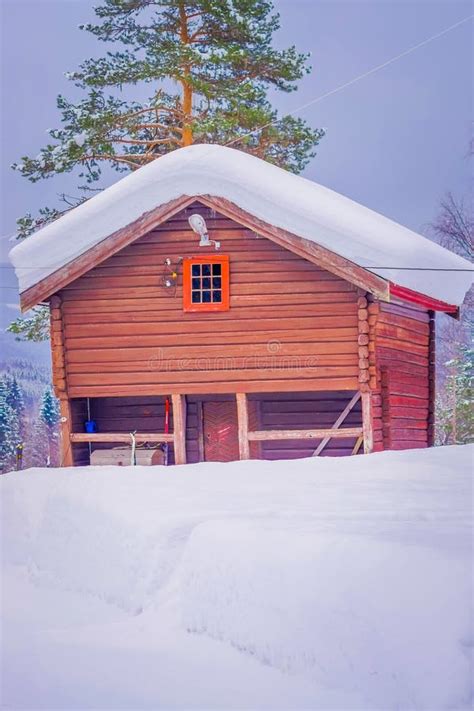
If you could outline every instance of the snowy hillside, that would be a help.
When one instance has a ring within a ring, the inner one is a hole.
[[[3,554],[3,707],[10,709],[371,709],[469,709],[472,696],[469,655],[473,651],[471,568],[472,447],[452,447],[434,450],[384,453],[355,458],[197,465],[172,468],[106,468],[66,470],[30,470],[1,477]]]

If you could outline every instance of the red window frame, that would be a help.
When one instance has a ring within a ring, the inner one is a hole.
[[[208,255],[208,256],[185,258],[183,261],[183,310],[186,312],[215,312],[226,311],[230,309],[229,266],[229,256],[225,255]],[[205,264],[221,264],[221,302],[194,303],[192,300],[192,266]]]

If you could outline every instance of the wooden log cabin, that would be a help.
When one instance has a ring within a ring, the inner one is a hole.
[[[87,465],[92,450],[130,445],[133,434],[138,447],[168,447],[170,463],[351,455],[383,450],[427,447],[433,443],[435,311],[455,315],[470,283],[468,262],[417,234],[332,191],[241,152],[217,146],[194,146],[174,152],[131,174],[15,247],[11,255],[19,279],[22,310],[49,303],[54,388],[61,405],[62,465]],[[171,415],[169,431],[165,421],[169,402]]]

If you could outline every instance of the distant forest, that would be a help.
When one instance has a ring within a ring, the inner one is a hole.
[[[51,389],[49,368],[43,365],[36,365],[29,359],[13,359],[0,361],[0,469],[1,473],[15,469],[44,466],[59,466],[59,407]]]

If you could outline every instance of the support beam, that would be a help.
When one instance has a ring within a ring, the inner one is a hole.
[[[359,437],[362,433],[362,428],[358,427],[346,428],[334,430],[328,429],[300,430],[274,430],[252,431],[248,431],[248,439],[251,441],[284,440],[311,439],[322,439],[326,437],[345,438]]]
[[[60,408],[60,467],[70,467],[74,466],[74,462],[72,448],[71,432],[72,428],[72,420],[70,402],[66,395],[60,394],[59,406]]]
[[[331,429],[334,430],[338,430],[343,421],[344,421],[349,413],[353,408],[360,398],[361,394],[357,392],[350,401],[341,414],[337,419]],[[325,437],[320,443],[314,452],[312,456],[318,456],[328,443],[332,437]]]
[[[362,419],[363,427],[364,449],[365,454],[371,453],[373,450],[373,424],[372,401],[372,393],[370,392],[362,392],[361,396],[362,406]]]
[[[70,441],[74,443],[94,442],[109,443],[125,443],[131,445],[132,439],[130,433],[105,433],[70,433]],[[174,435],[162,433],[134,433],[135,441],[141,443],[147,442],[152,443],[159,443],[174,442]]]
[[[357,440],[355,444],[351,454],[353,455],[357,455],[363,443],[364,438],[363,438],[362,434]]]
[[[174,446],[175,464],[179,465],[187,463],[186,450],[186,399],[185,395],[177,394],[171,394],[172,399]]]
[[[240,460],[246,460],[250,459],[249,432],[248,402],[246,393],[236,393],[238,421],[238,427],[239,449]]]

